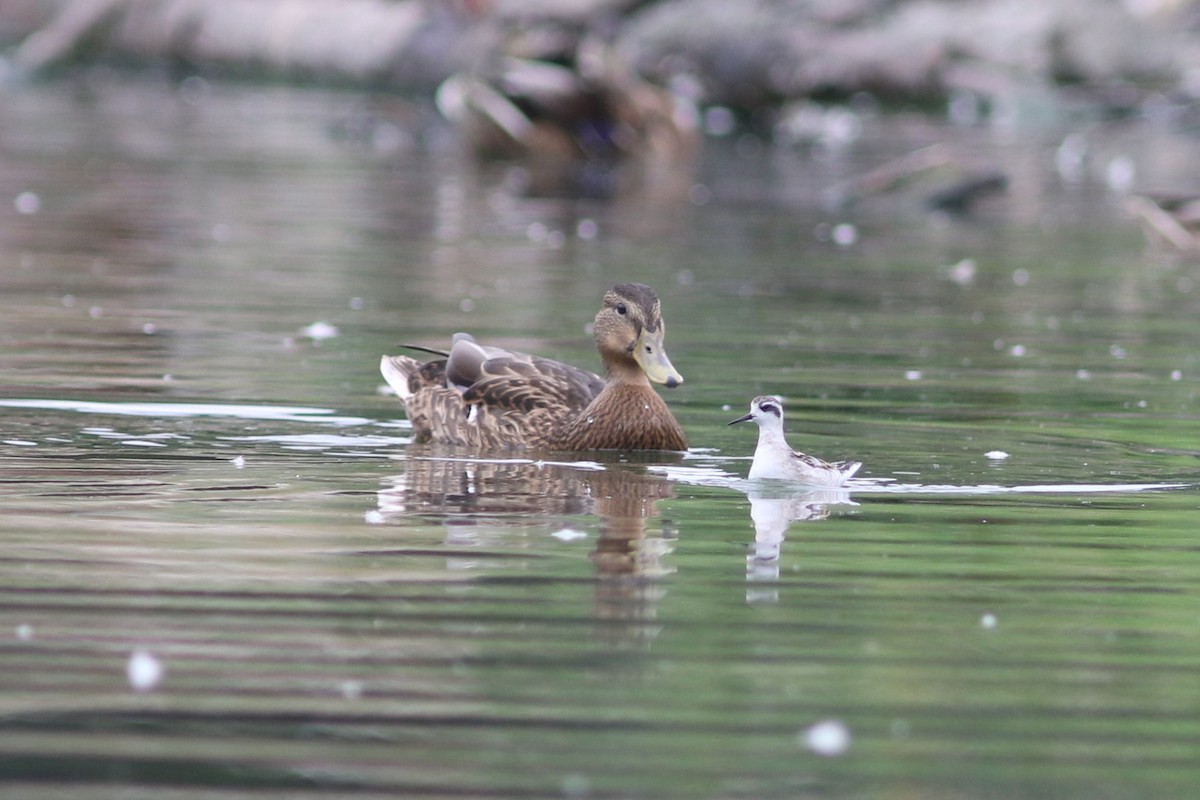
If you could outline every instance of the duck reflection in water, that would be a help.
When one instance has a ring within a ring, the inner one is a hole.
[[[595,617],[618,641],[651,639],[656,602],[664,590],[654,579],[673,572],[664,559],[674,549],[675,531],[668,519],[649,527],[648,521],[658,516],[657,501],[673,496],[671,481],[643,472],[638,458],[660,461],[673,456],[661,452],[639,457],[636,453],[596,451],[590,461],[554,462],[522,458],[483,458],[450,446],[413,444],[406,449],[405,472],[386,480],[391,484],[378,492],[376,521],[382,523],[419,516],[445,525],[448,559],[457,553],[478,563],[477,549],[489,533],[498,534],[505,528],[530,530],[540,520],[548,520],[553,530],[571,529],[584,514],[599,517],[599,534],[589,555],[597,577]]]

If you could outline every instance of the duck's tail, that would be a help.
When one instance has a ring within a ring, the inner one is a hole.
[[[418,373],[422,364],[414,359],[406,356],[396,356],[382,355],[380,365],[381,373],[387,383],[406,404],[415,392],[411,378]]]

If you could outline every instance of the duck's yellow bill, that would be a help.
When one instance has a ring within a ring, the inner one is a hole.
[[[633,352],[633,356],[651,381],[673,388],[683,383],[683,378],[675,369],[669,359],[663,345],[663,341],[665,330],[661,328],[656,333],[643,329]]]

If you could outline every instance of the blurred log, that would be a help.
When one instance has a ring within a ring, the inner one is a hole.
[[[978,200],[986,196],[1004,193],[1008,188],[1008,178],[1004,173],[997,170],[990,170],[985,172],[970,174],[930,194],[925,201],[926,207],[933,211],[940,211],[952,214],[964,214],[969,212]]]
[[[57,15],[53,16],[46,26],[33,31],[16,51],[13,61],[16,66],[28,72],[41,71],[54,64],[71,58],[93,37],[101,31],[122,4],[121,0],[84,0],[63,6]]]
[[[860,175],[837,184],[829,190],[830,207],[839,208],[849,207],[867,198],[881,195],[895,191],[915,178],[954,163],[954,159],[945,146],[934,144],[911,152]]]
[[[1166,242],[1179,251],[1187,253],[1193,253],[1200,249],[1200,241],[1197,237],[1196,230],[1200,225],[1198,210],[1200,202],[1193,198],[1185,200],[1170,200],[1158,199],[1145,195],[1132,195],[1126,201],[1126,208],[1142,225],[1149,240]]]
[[[59,13],[64,0],[0,0],[0,47],[11,48],[45,25]]]

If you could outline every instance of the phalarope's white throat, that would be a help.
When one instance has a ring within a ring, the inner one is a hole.
[[[730,422],[730,425],[746,421],[754,421],[759,427],[758,441],[748,479],[775,479],[792,481],[809,486],[835,488],[841,486],[861,468],[861,462],[849,461],[827,462],[815,457],[791,449],[784,436],[782,399],[777,396],[760,396],[751,401],[749,413]]]

